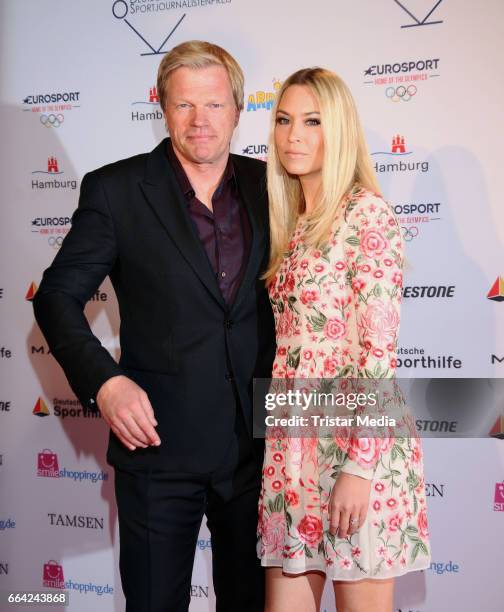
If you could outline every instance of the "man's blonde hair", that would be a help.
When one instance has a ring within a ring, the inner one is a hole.
[[[179,44],[168,52],[163,58],[159,66],[157,80],[157,89],[161,107],[164,111],[167,98],[168,80],[170,74],[177,69],[183,67],[197,69],[219,64],[225,68],[230,80],[234,101],[238,110],[243,110],[244,104],[244,75],[237,61],[225,50],[219,46],[205,41],[192,40]]]
[[[380,188],[369,155],[363,131],[351,93],[342,79],[332,71],[317,67],[302,69],[291,75],[283,84],[278,94],[272,114],[267,169],[270,216],[271,248],[269,265],[264,277],[269,284],[278,269],[299,216],[304,210],[303,194],[299,178],[287,173],[280,161],[275,142],[276,113],[286,89],[293,85],[306,86],[318,102],[324,143],[324,151],[322,171],[322,191],[313,212],[309,216],[309,228],[304,241],[310,245],[319,245],[327,238],[342,200],[356,184],[380,195]]]

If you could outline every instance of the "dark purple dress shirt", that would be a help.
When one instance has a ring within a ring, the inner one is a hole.
[[[240,200],[233,164],[230,156],[220,183],[212,196],[213,213],[198,199],[184,170],[174,151],[170,139],[167,146],[168,159],[175,173],[179,185],[186,199],[189,214],[196,228],[197,232],[206,252],[222,294],[227,304],[232,304],[243,278],[249,254],[251,239],[250,223],[245,209]]]

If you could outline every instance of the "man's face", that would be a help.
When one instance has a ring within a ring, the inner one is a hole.
[[[240,117],[234,101],[229,77],[224,67],[219,65],[212,65],[201,69],[193,69],[186,67],[177,68],[168,78],[165,114],[166,123],[175,151],[186,161],[199,164],[213,164],[228,158],[231,137]]]

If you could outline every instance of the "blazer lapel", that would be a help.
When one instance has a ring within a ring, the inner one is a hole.
[[[263,208],[263,204],[260,200],[266,199],[266,188],[265,184],[258,186],[256,178],[248,172],[242,170],[239,157],[233,156],[233,159],[240,197],[242,202],[246,209],[250,223],[251,231],[251,242],[249,256],[244,275],[231,308],[236,308],[247,293],[252,285],[257,279],[262,261],[264,256],[264,245],[266,244],[264,219],[261,218],[260,212]]]
[[[170,236],[182,255],[213,297],[224,309],[228,308],[220,290],[209,260],[188,212],[185,199],[179,187],[166,155],[166,138],[151,152],[147,159],[144,178],[140,183],[140,187],[145,196],[148,203]]]

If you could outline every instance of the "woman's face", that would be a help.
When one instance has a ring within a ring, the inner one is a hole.
[[[281,163],[288,173],[306,178],[321,175],[324,150],[323,134],[320,119],[319,104],[307,86],[300,85],[292,85],[285,90],[278,107],[274,134],[277,151]]]

